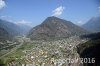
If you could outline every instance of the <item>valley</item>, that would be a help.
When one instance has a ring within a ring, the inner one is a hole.
[[[100,66],[100,19],[100,0],[0,0],[0,66]]]
[[[99,59],[97,59],[96,56],[98,57],[99,54],[96,54],[95,56],[96,49],[93,49],[96,48],[98,49],[98,48],[100,44],[100,33],[98,32],[93,33],[88,31],[83,28],[76,25],[69,21],[64,20],[57,17],[51,16],[53,17],[47,17],[41,24],[37,26],[32,28],[31,30],[26,28],[22,30],[18,25],[4,21],[1,20],[0,25],[1,25],[0,32],[0,66],[92,66],[87,63],[84,64],[81,59],[82,58],[96,58],[96,62],[95,64],[99,65]],[[25,33],[23,35],[23,32],[27,32]],[[95,61],[94,59],[90,61]],[[92,48],[90,47],[94,47],[95,48]],[[11,27],[13,26],[14,28]],[[100,52],[96,52],[98,53]],[[93,54],[94,56],[92,56]],[[8,24],[5,24],[6,23]],[[24,30],[26,31],[23,31]],[[88,63],[88,60],[87,61]]]
[[[20,66],[26,66],[24,65],[29,66],[55,66],[59,65],[60,66],[65,66],[63,65],[69,66],[69,64],[73,66],[74,65],[78,65],[80,64],[78,60],[76,63],[71,63],[66,60],[68,58],[74,59],[76,58],[80,58],[78,53],[77,52],[77,48],[76,46],[81,43],[84,43],[88,40],[86,39],[80,39],[80,37],[78,36],[73,36],[71,37],[66,39],[58,40],[54,41],[56,40],[49,41],[41,40],[36,41],[38,40],[31,41],[30,39],[24,37],[23,39],[22,37],[22,42],[20,44],[13,48],[8,53],[4,54],[3,58],[2,55],[0,58],[4,60],[7,65],[7,66],[11,66],[15,65]]]

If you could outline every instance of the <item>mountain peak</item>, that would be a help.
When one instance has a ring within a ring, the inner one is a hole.
[[[41,40],[46,39],[46,40],[49,39],[60,39],[58,38],[62,39],[61,38],[69,37],[74,35],[78,35],[86,33],[86,31],[78,26],[74,24],[69,21],[64,20],[53,16],[52,17],[48,17],[47,19],[43,21],[43,23],[35,27],[29,32],[28,37],[32,39],[43,39]]]
[[[47,17],[46,20],[65,20],[54,16],[49,16],[51,17]]]
[[[73,24],[69,21],[67,21],[63,19],[53,16],[49,17],[47,17],[43,22],[42,24],[48,24],[52,23],[53,24],[64,23],[68,23],[69,25],[69,23]]]
[[[50,19],[54,18],[58,18],[59,17],[51,16],[46,18],[52,18]]]
[[[48,20],[56,20],[60,19],[60,18],[53,16],[49,17],[47,17],[45,21]]]

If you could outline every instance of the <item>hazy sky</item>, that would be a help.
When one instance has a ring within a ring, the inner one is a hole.
[[[80,25],[85,23],[86,22],[91,18],[95,16],[96,16],[100,15],[100,0],[0,0],[0,18],[8,20],[14,22],[21,24],[25,24],[35,26],[39,24],[44,21],[47,17],[52,16],[54,16],[65,19],[66,20],[74,22],[72,23],[80,24]]]

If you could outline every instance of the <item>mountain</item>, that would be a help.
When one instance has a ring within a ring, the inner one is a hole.
[[[0,28],[2,28],[8,32],[11,38],[12,37],[18,36],[21,35],[19,36],[24,35],[31,29],[31,27],[24,25],[18,25],[14,23],[4,20],[0,19]]]
[[[3,40],[9,39],[9,34],[8,33],[5,29],[1,28],[0,29],[0,41],[5,41]]]
[[[87,22],[86,24],[82,25],[83,28],[89,31],[94,32],[100,32],[100,16],[98,17],[94,17]]]
[[[6,30],[8,32],[11,37],[13,37],[19,35],[20,35],[20,31],[21,31],[19,27],[15,24],[7,21],[5,20],[0,19],[0,28],[2,28]]]
[[[57,39],[61,38],[64,38],[69,37],[75,35],[79,35],[87,33],[87,31],[80,27],[76,25],[69,21],[63,20],[65,19],[61,19],[53,16],[52,17],[48,17],[47,19],[43,21],[43,23],[37,26],[32,29],[31,30],[28,35],[27,37],[28,37],[32,39],[52,39],[57,38],[55,39],[59,38]]]

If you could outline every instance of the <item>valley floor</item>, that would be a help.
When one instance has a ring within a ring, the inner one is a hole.
[[[38,41],[36,40],[31,41],[29,38],[25,38],[25,37],[18,38],[16,39],[19,44],[17,45],[8,52],[1,56],[0,59],[2,59],[6,65],[7,66],[79,66],[81,64],[79,60],[75,60],[80,58],[78,53],[77,52],[77,48],[76,46],[81,43],[84,43],[88,40],[84,39],[80,39],[78,36],[74,36],[66,39],[56,40],[49,41],[39,40]]]

